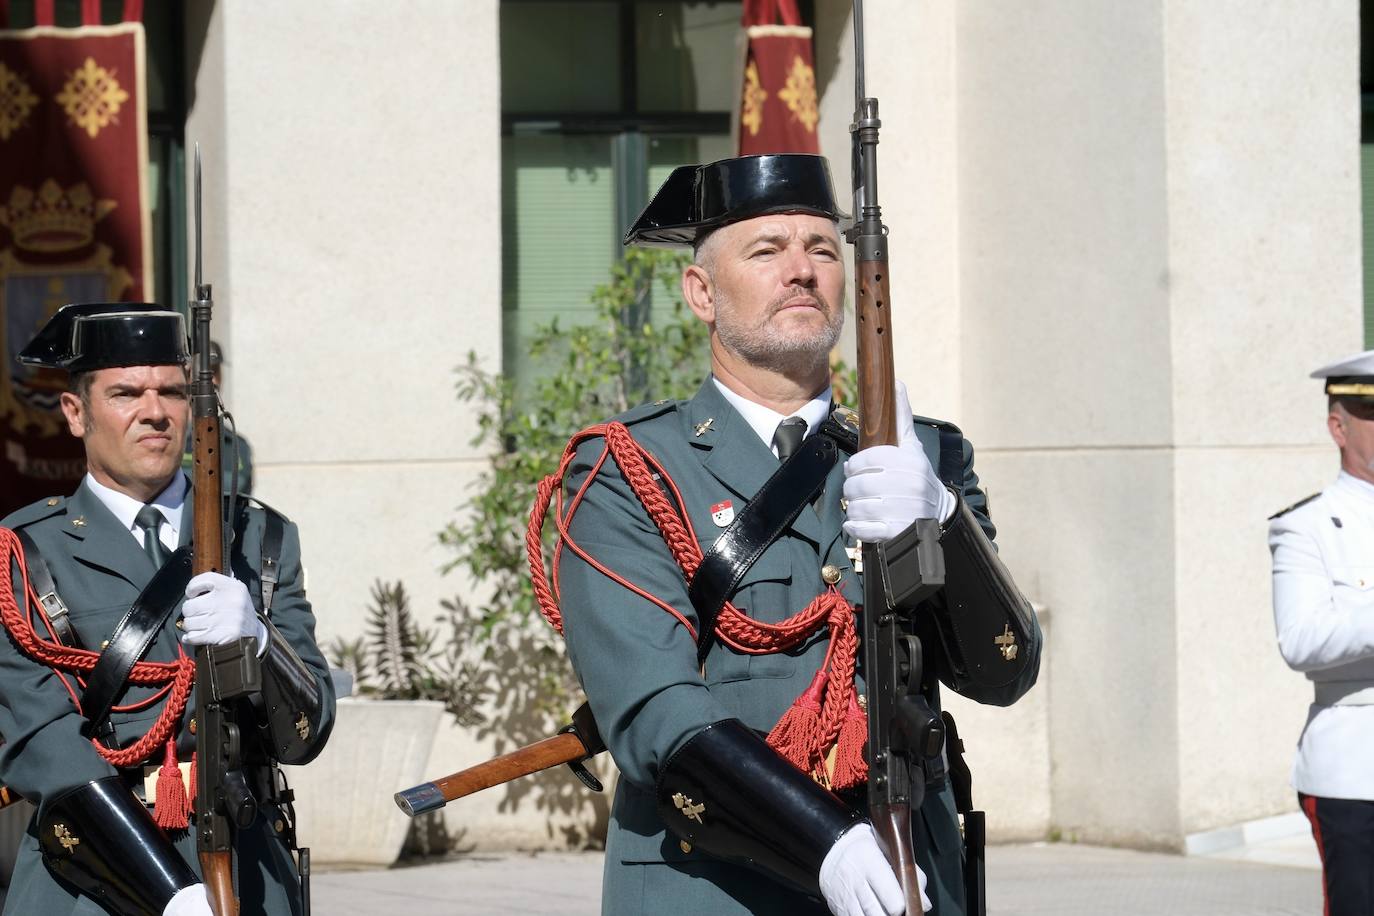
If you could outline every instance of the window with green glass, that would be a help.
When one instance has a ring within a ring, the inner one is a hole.
[[[501,0],[500,17],[503,130],[502,155],[503,345],[504,370],[519,383],[536,370],[524,356],[532,331],[555,320],[565,327],[590,317],[592,291],[605,280],[621,249],[620,238],[668,172],[681,165],[731,156],[730,120],[735,88],[741,2],[733,0]]]

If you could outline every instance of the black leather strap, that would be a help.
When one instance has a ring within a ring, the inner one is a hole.
[[[698,662],[703,661],[713,641],[715,622],[724,604],[748,570],[767,548],[796,518],[817,492],[837,460],[840,449],[831,436],[813,433],[768,480],[708,550],[689,584],[689,595],[698,617]]]
[[[40,603],[58,641],[65,646],[79,648],[80,644],[70,620],[68,609],[56,591],[56,586],[50,571],[36,543],[23,528],[15,530],[21,543],[30,580],[39,596]]]
[[[962,491],[964,473],[963,436],[959,430],[949,425],[941,425],[938,430],[939,436],[939,466],[936,470],[940,480],[957,491]]]
[[[192,551],[189,545],[178,548],[148,583],[115,629],[90,676],[83,697],[83,712],[88,720],[85,728],[87,737],[97,732],[109,714],[115,698],[123,687],[135,663],[145,654],[156,635],[178,604],[192,575]]]
[[[262,601],[261,613],[266,616],[270,614],[274,593],[278,582],[280,561],[284,531],[284,525],[281,516],[274,511],[264,509],[264,528],[261,547],[260,582]]]

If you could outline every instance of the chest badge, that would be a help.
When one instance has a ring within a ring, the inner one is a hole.
[[[998,646],[1005,661],[1012,661],[1016,659],[1018,652],[1015,636],[1010,629],[1009,624],[1004,625],[1004,633],[994,639],[995,644]]]
[[[694,428],[696,437],[699,437],[705,434],[712,426],[715,418],[711,417],[698,424],[696,424]]]
[[[735,516],[733,505],[731,500],[725,500],[715,504],[710,507],[712,521],[718,527],[724,528],[732,522]]]

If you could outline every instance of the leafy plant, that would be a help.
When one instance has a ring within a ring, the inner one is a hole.
[[[493,449],[489,469],[480,476],[462,519],[448,525],[439,537],[457,553],[449,568],[463,566],[474,580],[488,587],[490,595],[479,616],[480,631],[489,636],[501,621],[538,621],[525,559],[525,525],[538,481],[556,468],[570,434],[651,399],[688,396],[703,379],[707,366],[706,328],[684,308],[675,285],[687,258],[681,253],[631,248],[613,269],[610,280],[593,292],[594,321],[565,328],[557,320],[537,329],[529,344],[529,363],[539,371],[520,392],[511,379],[486,371],[472,352],[458,371],[457,392],[460,399],[478,406],[478,430],[473,445]],[[546,647],[557,654],[556,637]]]

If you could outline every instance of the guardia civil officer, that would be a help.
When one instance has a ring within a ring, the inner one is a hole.
[[[294,862],[290,800],[275,764],[308,762],[320,751],[332,726],[335,697],[325,661],[314,641],[314,616],[304,594],[297,527],[272,510],[243,501],[227,510],[233,521],[231,576],[208,572],[189,579],[189,565],[167,561],[189,543],[193,529],[190,485],[180,466],[189,418],[187,333],[181,314],[150,304],[70,304],[59,311],[19,356],[26,363],[68,370],[71,384],[60,403],[69,429],[84,445],[87,474],[74,494],[38,501],[0,522],[19,534],[36,603],[23,594],[18,555],[3,557],[27,622],[10,626],[0,649],[0,780],[38,806],[20,849],[4,912],[26,914],[209,914],[186,796],[196,789],[184,779],[195,749],[194,700],[169,673],[199,645],[220,645],[255,636],[262,665],[262,690],[239,710],[248,785],[259,807],[253,824],[235,834],[235,882],[244,913],[299,914],[303,904]],[[76,672],[52,652],[59,644],[99,654],[94,670]]]
[[[990,549],[994,532],[968,444],[952,424],[914,418],[901,391],[897,411],[907,417],[899,445],[868,449],[836,461],[816,484],[765,498],[761,490],[784,461],[824,438],[846,438],[832,414],[828,356],[842,327],[845,278],[837,207],[825,159],[773,154],[676,169],[626,236],[627,244],[692,246],[695,260],[681,276],[684,300],[710,331],[711,373],[691,400],[660,400],[617,417],[651,465],[628,480],[610,432],[581,444],[564,482],[570,520],[557,580],[568,652],[621,775],[609,827],[602,901],[606,914],[899,913],[904,899],[863,812],[861,686],[853,671],[857,640],[853,605],[862,595],[853,538],[888,542],[921,518],[941,521],[949,584],[919,613],[944,622],[928,631],[926,670],[977,701],[1006,705],[1030,689],[1038,669],[1040,632],[1028,605]],[[923,807],[913,817],[917,861],[936,914],[951,916],[964,912],[960,838],[949,785],[939,761],[932,765]],[[660,529],[657,493],[680,506],[700,549],[721,575],[705,585],[682,568],[679,528]],[[775,499],[781,510],[770,517],[754,516],[733,546],[711,551],[736,520]],[[923,690],[938,709],[938,689],[932,675]]]
[[[1311,377],[1324,379],[1328,403],[1327,427],[1340,455],[1340,472],[1324,490],[1276,514],[1270,519],[1269,540],[1273,563],[1273,607],[1280,651],[1288,665],[1311,680],[1314,696],[1299,741],[1291,778],[1321,854],[1327,916],[1370,916],[1374,911],[1374,723],[1374,349],[1318,369]]]

